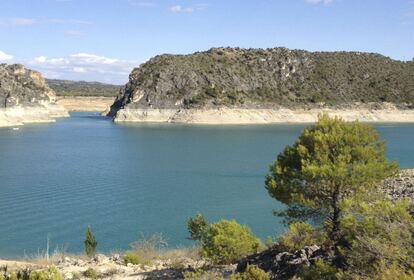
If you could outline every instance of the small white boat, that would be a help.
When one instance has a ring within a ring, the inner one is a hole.
[[[19,130],[19,128],[17,127],[13,127],[12,130]]]

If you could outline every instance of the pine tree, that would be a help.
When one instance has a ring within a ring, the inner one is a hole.
[[[96,252],[97,242],[94,235],[93,234],[90,226],[89,225],[86,231],[85,239],[84,243],[85,247],[85,252],[88,257],[90,257],[90,258],[94,256]]]
[[[322,115],[316,124],[304,130],[293,146],[287,146],[270,168],[270,173],[266,179],[266,188],[271,196],[287,205],[287,210],[277,213],[286,218],[287,222],[298,221],[306,221],[313,218],[323,220],[329,239],[333,241],[335,247],[339,245],[343,237],[340,231],[343,212],[342,206],[345,199],[356,199],[359,195],[369,192],[375,192],[381,180],[397,172],[397,163],[389,162],[385,157],[385,146],[378,133],[369,125],[356,122],[346,122],[339,118],[332,118]]]

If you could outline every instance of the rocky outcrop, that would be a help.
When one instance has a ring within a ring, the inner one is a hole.
[[[27,69],[22,65],[16,64],[12,65],[0,64],[0,127],[21,125],[25,123],[38,122],[49,122],[53,121],[58,117],[63,117],[68,115],[67,111],[62,107],[55,104],[56,98],[55,92],[49,87],[39,72],[34,71]]]
[[[248,123],[255,122],[268,123],[281,121],[279,116],[286,111],[291,111],[290,120],[295,121],[296,112],[305,111],[310,116],[305,119],[312,122],[319,112],[327,108],[335,112],[339,112],[345,109],[352,111],[355,106],[363,106],[368,113],[362,116],[375,121],[391,118],[396,111],[404,110],[408,115],[401,118],[414,122],[414,62],[400,62],[377,54],[350,52],[310,52],[283,48],[265,49],[216,48],[205,52],[200,52],[189,55],[158,55],[131,72],[128,82],[120,92],[109,113],[117,121],[156,121],[208,123]],[[228,116],[239,120],[227,122]]]
[[[275,247],[264,251],[258,254],[246,257],[239,262],[237,269],[238,272],[244,272],[248,264],[249,265],[255,265],[264,270],[270,273],[271,279],[277,279],[279,280],[290,279],[302,270],[303,267],[309,266],[319,259],[326,259],[327,257],[322,249],[318,245],[304,247],[304,248],[293,253],[285,252],[281,252]]]
[[[393,178],[386,179],[383,184],[383,189],[386,194],[393,200],[402,199],[407,199],[414,203],[414,169],[403,169],[398,175]]]

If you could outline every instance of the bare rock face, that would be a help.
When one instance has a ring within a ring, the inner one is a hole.
[[[0,108],[7,108],[20,105],[25,106],[29,106],[44,105],[55,101],[56,97],[55,93],[49,87],[39,72],[26,69],[23,65],[16,64],[12,65],[2,64],[0,66]]]
[[[397,61],[378,54],[353,52],[312,52],[282,48],[262,49],[214,48],[208,51],[185,55],[158,55],[131,72],[129,82],[121,90],[108,115],[115,116],[119,110],[149,110],[160,109],[165,110],[212,109],[221,107],[254,109],[297,108],[306,109],[327,106],[335,108],[352,105],[356,103],[369,104],[381,104],[385,102],[396,104],[401,108],[414,108],[414,63]]]
[[[414,169],[405,169],[400,172],[396,177],[384,180],[383,187],[382,187],[384,191],[388,197],[394,200],[403,199],[407,199],[414,203]]]
[[[34,71],[27,69],[22,65],[16,64],[12,65],[0,64],[0,127],[5,126],[12,126],[30,122],[43,122],[54,121],[54,118],[59,117],[67,116],[67,112],[63,108],[55,104],[56,98],[56,94],[47,84],[39,72]]]

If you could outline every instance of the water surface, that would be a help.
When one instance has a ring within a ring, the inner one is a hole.
[[[140,232],[147,234],[162,232],[172,247],[192,244],[187,239],[186,220],[198,212],[203,213],[211,222],[221,218],[235,219],[250,226],[256,234],[263,238],[269,235],[276,235],[283,230],[280,220],[272,215],[272,210],[282,207],[268,196],[263,186],[268,166],[285,145],[292,143],[303,129],[304,125],[209,126],[162,124],[117,125],[95,113],[73,113],[70,118],[62,119],[56,123],[24,126],[17,131],[0,128],[0,257],[12,257],[35,254],[46,247],[46,240],[49,235],[52,248],[59,246],[69,252],[81,252],[85,228],[91,225],[98,241],[99,250],[105,252],[118,249],[127,249],[129,244],[138,238]],[[398,160],[403,167],[414,167],[414,124],[376,125],[382,136],[387,140],[389,158]]]

